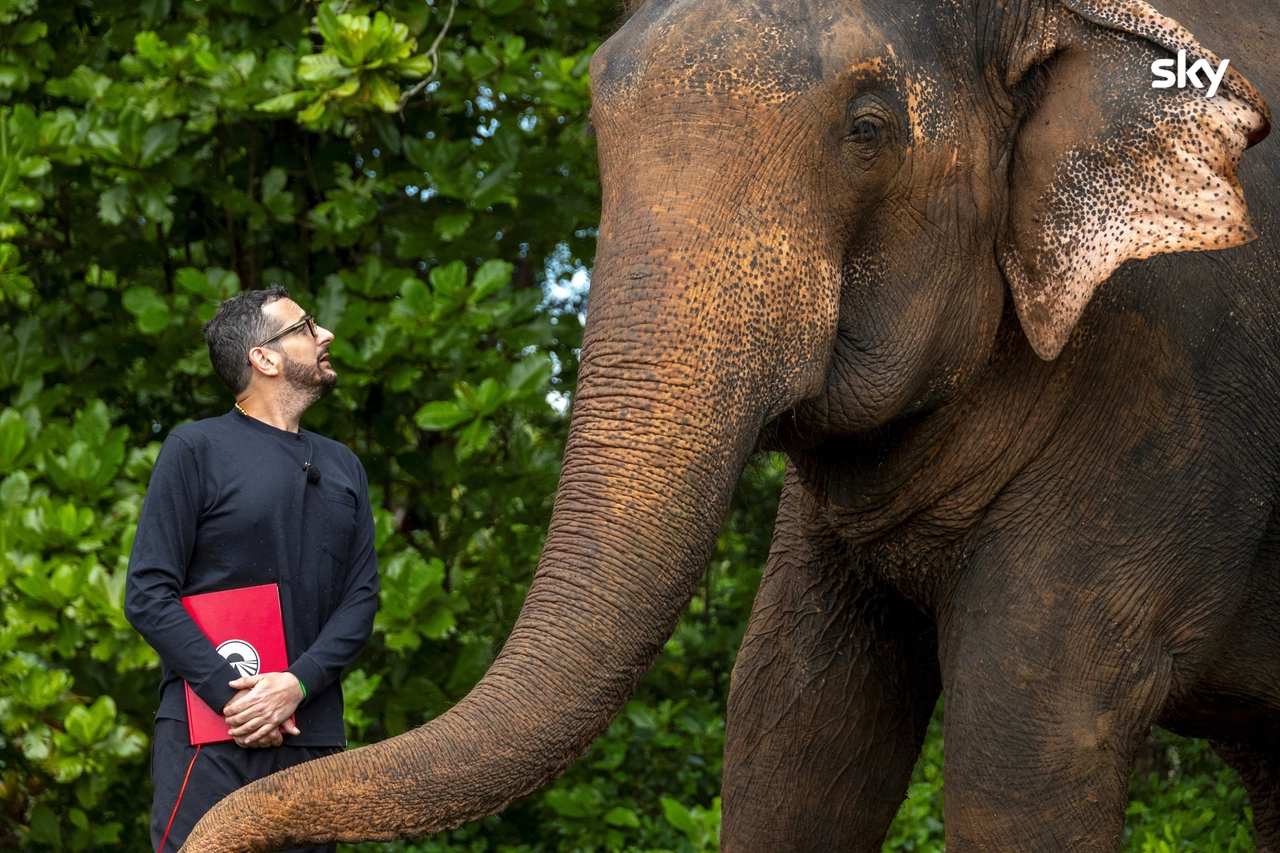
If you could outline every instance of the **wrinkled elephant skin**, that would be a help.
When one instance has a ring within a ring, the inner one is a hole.
[[[215,853],[432,833],[493,812],[558,775],[607,726],[667,638],[702,573],[744,462],[756,447],[782,449],[790,458],[771,555],[733,677],[726,734],[723,851],[876,851],[901,800],[939,691],[946,689],[946,832],[949,851],[1117,850],[1134,754],[1153,724],[1210,739],[1250,789],[1260,850],[1280,851],[1280,204],[1280,154],[1268,135],[1267,95],[1280,95],[1280,6],[1269,0],[1038,0],[647,0],[596,54],[591,70],[604,202],[579,385],[555,513],[529,599],[500,657],[478,687],[447,715],[397,739],[274,775],[228,798],[199,825],[185,849]],[[1152,63],[1185,53],[1187,64],[1231,62],[1213,98],[1195,86],[1153,89]]]

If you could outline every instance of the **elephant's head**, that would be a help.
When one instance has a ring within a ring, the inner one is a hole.
[[[484,680],[448,714],[402,737],[274,775],[230,797],[202,822],[188,843],[195,850],[276,849],[329,840],[386,839],[436,831],[491,813],[556,776],[607,726],[668,638],[705,565],[742,466],[766,427],[783,415],[830,433],[858,433],[955,396],[990,357],[1008,291],[1030,344],[1043,359],[1057,356],[1093,292],[1123,261],[1163,252],[1234,247],[1252,236],[1235,171],[1244,149],[1268,130],[1267,108],[1248,82],[1230,68],[1212,99],[1204,89],[1152,89],[1151,63],[1186,50],[1187,64],[1220,62],[1178,25],[1139,0],[647,0],[593,59],[593,123],[598,134],[604,203],[578,391],[560,488],[541,564],[511,638]]]

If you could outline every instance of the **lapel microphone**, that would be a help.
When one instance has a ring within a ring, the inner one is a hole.
[[[309,484],[316,484],[320,482],[321,478],[321,472],[316,466],[312,465],[311,460],[314,450],[309,438],[305,434],[300,432],[300,435],[306,438],[308,458],[306,462],[303,463],[303,467],[306,474],[306,479]]]

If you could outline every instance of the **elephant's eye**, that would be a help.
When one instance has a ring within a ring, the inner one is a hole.
[[[878,144],[883,138],[885,131],[885,126],[882,120],[872,115],[864,115],[856,117],[852,122],[849,133],[845,136],[845,141],[868,145]]]

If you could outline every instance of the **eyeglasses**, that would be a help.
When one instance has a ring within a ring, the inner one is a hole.
[[[293,332],[304,326],[306,326],[313,337],[318,337],[317,327],[315,319],[310,315],[306,315],[298,322],[282,330],[276,334],[262,342],[255,347],[261,347]]]

